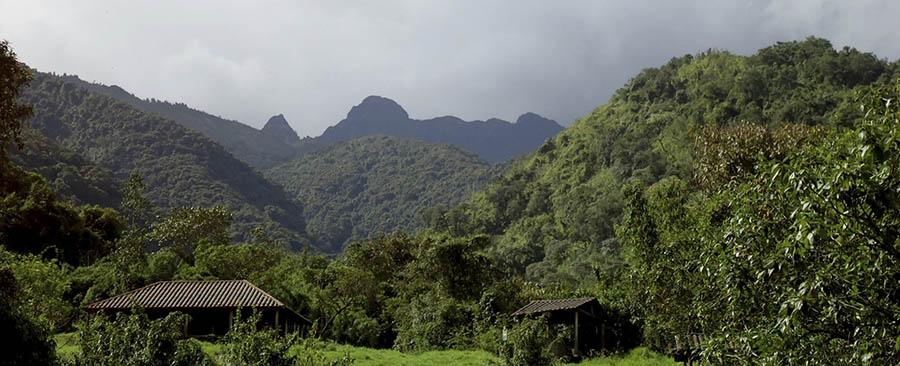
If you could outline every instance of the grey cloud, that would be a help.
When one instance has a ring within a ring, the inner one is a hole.
[[[216,1],[160,2],[129,1],[0,1],[0,38],[9,39],[22,60],[41,70],[77,74],[88,80],[120,85],[140,96],[183,102],[200,109],[259,127],[273,114],[283,113],[300,135],[317,135],[370,93],[395,98],[415,119],[451,114],[467,119],[503,118],[510,120],[529,110],[567,124],[605,102],[613,92],[643,68],[657,66],[676,56],[716,48],[746,54],[773,43],[814,35],[830,39],[839,47],[849,45],[894,60],[900,56],[896,20],[900,2],[889,0],[825,1],[529,1],[277,1],[236,3]]]

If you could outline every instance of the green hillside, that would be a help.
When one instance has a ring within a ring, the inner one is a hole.
[[[370,136],[349,141],[318,152],[303,155],[292,161],[270,169],[267,176],[273,181],[282,185],[303,204],[309,234],[321,242],[330,244],[331,251],[339,251],[349,242],[399,230],[413,231],[419,228],[421,211],[429,207],[455,205],[485,185],[500,167],[494,167],[476,155],[448,144],[429,144],[418,141],[385,136]]]
[[[13,162],[43,176],[50,184],[61,200],[69,201],[77,205],[88,204],[99,205],[105,207],[117,207],[121,201],[120,183],[111,171],[86,159],[80,155],[61,146],[55,141],[44,136],[40,132],[26,127],[21,135],[25,148],[21,150],[15,149],[11,157]]]
[[[176,122],[188,128],[198,132],[219,144],[239,159],[249,164],[257,169],[262,170],[286,161],[298,153],[298,149],[276,137],[239,122],[230,120],[191,108],[182,103],[173,103],[152,99],[140,99],[118,86],[114,85],[109,86],[95,83],[90,83],[71,75],[63,76],[65,80],[95,92],[103,94],[124,102],[141,111],[153,113]]]
[[[592,284],[620,267],[619,243],[614,228],[621,220],[623,205],[622,187],[627,181],[640,180],[649,185],[669,176],[691,179],[694,160],[693,137],[701,126],[721,126],[744,120],[767,127],[789,122],[813,125],[845,125],[862,117],[859,108],[853,104],[856,91],[868,85],[886,83],[898,74],[898,65],[850,48],[835,50],[827,40],[811,38],[804,41],[781,43],[762,49],[752,56],[741,56],[722,51],[713,51],[673,58],[662,67],[646,69],[627,83],[608,102],[577,122],[515,165],[501,178],[430,225],[433,231],[449,231],[453,234],[489,233],[495,236],[494,257],[531,279],[574,284]]]
[[[112,172],[118,181],[124,182],[132,172],[141,174],[149,189],[148,194],[154,206],[161,212],[181,206],[205,206],[222,205],[234,211],[235,221],[233,229],[240,239],[256,226],[266,227],[276,236],[287,240],[297,247],[306,243],[302,209],[279,186],[271,184],[251,167],[237,159],[220,146],[197,133],[158,115],[144,112],[110,97],[90,91],[60,77],[36,72],[33,80],[20,99],[23,103],[34,104],[35,115],[26,124],[54,141],[64,149],[79,155],[88,161]],[[25,164],[25,168],[41,170],[37,167]],[[80,198],[87,203],[89,198]]]

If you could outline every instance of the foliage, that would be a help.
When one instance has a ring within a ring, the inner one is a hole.
[[[865,94],[858,102],[864,107],[864,119],[853,128],[825,133],[821,141],[770,157],[760,155],[753,171],[730,180],[713,192],[691,192],[683,182],[657,182],[643,198],[638,189],[630,189],[626,218],[621,232],[629,247],[634,300],[643,315],[647,334],[657,347],[664,347],[666,336],[698,330],[712,337],[703,354],[712,363],[747,363],[778,364],[807,362],[826,364],[896,364],[899,360],[896,320],[900,307],[893,284],[900,276],[897,256],[900,197],[896,167],[900,165],[900,114],[896,105],[900,91],[894,87],[880,87]]]
[[[89,264],[110,252],[108,242],[118,236],[122,227],[117,214],[114,210],[92,206],[77,207],[58,201],[55,194],[44,179],[35,173],[27,172],[7,161],[0,161],[0,242],[12,252],[41,254],[48,258],[56,258],[71,264]]]
[[[103,315],[90,316],[80,327],[78,335],[81,352],[74,357],[73,364],[79,365],[212,365],[197,343],[189,339],[183,339],[181,331],[187,316],[179,313],[171,313],[165,317],[157,320],[150,320],[147,315],[139,311],[135,311],[131,314],[119,313],[112,319],[108,319]]]
[[[27,310],[23,308],[21,294],[15,277],[11,270],[4,265],[0,267],[0,328],[8,335],[0,347],[4,356],[0,361],[0,365],[50,365],[55,364],[56,358],[54,343],[46,326],[32,318]]]
[[[606,105],[598,108],[512,166],[506,173],[458,207],[447,211],[443,220],[430,220],[429,230],[461,236],[483,233],[495,236],[495,245],[491,252],[498,262],[536,281],[561,282],[588,287],[598,286],[603,280],[615,286],[622,281],[608,281],[623,270],[615,228],[622,220],[624,197],[620,188],[632,180],[640,180],[649,186],[671,175],[687,181],[694,175],[695,152],[692,135],[702,135],[711,141],[719,138],[704,131],[707,126],[741,125],[744,121],[766,129],[742,127],[746,133],[757,133],[747,148],[762,144],[772,151],[770,155],[814,137],[793,133],[809,129],[803,125],[845,126],[861,114],[853,101],[854,92],[868,86],[886,83],[897,66],[851,48],[835,50],[827,40],[812,38],[802,41],[780,43],[745,57],[716,50],[674,58],[661,67],[645,69],[616,92]],[[711,155],[711,162],[730,169],[744,168],[742,163]],[[719,183],[713,174],[701,173],[711,186]],[[791,124],[783,133],[769,127]],[[600,292],[623,290],[605,286]],[[706,164],[705,168],[718,169],[714,164]],[[782,141],[780,136],[797,138]]]
[[[231,225],[232,219],[232,213],[220,206],[209,209],[198,207],[185,207],[173,209],[170,215],[160,222],[154,224],[151,237],[160,242],[161,246],[176,253],[184,260],[189,263],[194,263],[194,250],[202,250],[209,247],[225,245],[230,242],[230,237],[228,230]]]
[[[7,144],[12,143],[21,148],[23,146],[19,135],[21,130],[22,120],[29,117],[33,114],[32,106],[20,102],[18,98],[21,88],[31,81],[30,71],[22,64],[17,61],[16,56],[6,40],[0,40],[0,159],[7,160]]]
[[[539,366],[550,365],[554,363],[554,359],[550,351],[550,347],[551,339],[546,329],[546,319],[524,319],[509,331],[509,340],[504,345],[501,351],[500,365],[523,366]]]
[[[287,353],[291,346],[297,342],[298,338],[297,334],[280,335],[278,330],[267,327],[260,329],[259,322],[262,314],[255,312],[245,319],[242,318],[240,310],[235,314],[235,320],[224,341],[222,360],[227,364],[254,366],[285,366],[294,365],[296,360]]]
[[[66,299],[66,294],[71,290],[69,275],[71,267],[54,259],[45,262],[40,256],[13,254],[0,247],[0,268],[7,270],[13,275],[17,286],[15,294],[18,298],[20,310],[30,318],[43,325],[53,333],[68,325],[74,314],[74,307]]]

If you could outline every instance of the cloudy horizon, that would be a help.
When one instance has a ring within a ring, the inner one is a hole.
[[[900,2],[883,0],[843,1],[645,1],[487,2],[465,1],[298,2],[282,1],[237,3],[213,1],[170,2],[89,2],[0,0],[0,39],[8,40],[20,60],[41,71],[79,75],[83,79],[122,87],[137,96],[184,103],[192,107],[259,128],[273,115],[283,114],[300,136],[316,136],[345,117],[348,110],[369,95],[380,95],[397,101],[413,118],[424,119],[450,114],[471,121],[496,117],[514,122],[523,113],[534,112],[567,125],[606,102],[615,90],[644,68],[658,66],[677,56],[716,48],[746,55],[771,44],[814,36],[829,39],[837,49],[847,45],[892,61],[900,58],[900,42],[896,42]]]

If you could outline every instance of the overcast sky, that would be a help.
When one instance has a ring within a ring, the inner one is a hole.
[[[87,80],[119,85],[140,97],[182,102],[210,113],[259,127],[271,116],[282,112],[299,134],[315,136],[344,117],[349,109],[370,94],[396,99],[414,118],[454,115],[469,120],[497,117],[513,121],[522,113],[532,111],[567,125],[606,102],[613,92],[643,68],[658,66],[675,56],[716,48],[746,55],[777,41],[803,39],[811,34],[831,40],[836,47],[849,45],[893,61],[900,57],[900,0],[770,1],[565,1],[561,0],[399,1],[386,0],[346,1],[72,1],[0,0],[0,38],[9,40],[21,60],[42,71],[76,74]]]

